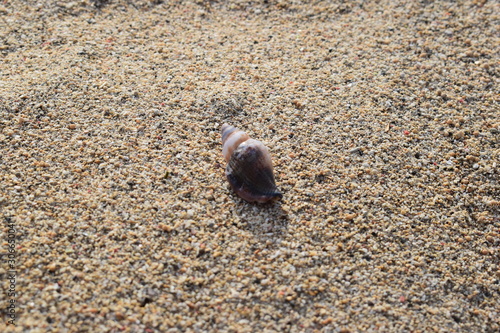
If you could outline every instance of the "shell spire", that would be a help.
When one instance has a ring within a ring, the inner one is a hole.
[[[224,124],[221,129],[223,150],[223,155],[227,162],[226,173],[226,177],[235,193],[246,201],[263,203],[280,199],[282,198],[282,194],[277,189],[275,182],[271,157],[267,148],[262,142],[250,138],[248,134],[228,124]]]

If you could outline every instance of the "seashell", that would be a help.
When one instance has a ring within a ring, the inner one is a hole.
[[[250,138],[247,133],[225,123],[221,129],[223,150],[222,153],[227,163],[226,172],[226,176],[232,188],[237,195],[249,202],[256,202],[263,203],[276,200],[281,199],[282,195],[278,190],[276,186],[274,177],[271,157],[267,148],[262,142]]]

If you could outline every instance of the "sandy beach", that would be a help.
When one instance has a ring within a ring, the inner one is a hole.
[[[500,108],[499,104],[500,6],[499,1],[208,1],[142,1],[95,0],[26,2],[18,0],[0,3],[0,263],[0,332],[500,332]],[[235,195],[226,179],[220,129],[227,122],[268,146],[282,200],[269,204],[250,204]]]

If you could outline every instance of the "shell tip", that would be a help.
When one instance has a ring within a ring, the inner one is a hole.
[[[254,198],[255,203],[256,202],[263,203],[270,203],[275,202],[282,199],[283,197],[283,196],[280,192],[277,192],[273,193],[269,193],[263,196],[258,197]]]
[[[271,201],[277,201],[282,199],[283,197],[282,193],[278,192],[276,192],[269,195]]]

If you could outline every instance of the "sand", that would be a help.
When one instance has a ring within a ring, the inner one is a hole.
[[[499,168],[500,161],[499,54],[500,4],[496,1],[202,1],[124,1],[86,0],[69,2],[53,1],[4,1],[0,6],[0,215],[2,332],[498,332],[500,328],[500,201]],[[248,204],[232,192],[224,176],[225,163],[221,153],[220,126],[227,121],[268,145],[283,200],[269,205]]]

